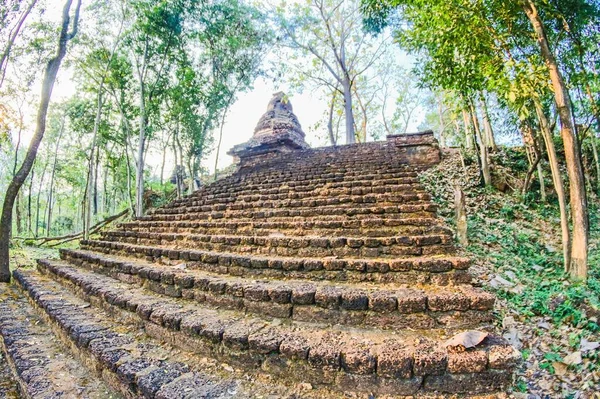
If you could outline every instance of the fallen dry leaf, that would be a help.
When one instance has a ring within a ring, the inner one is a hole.
[[[467,331],[456,335],[447,341],[445,342],[444,346],[449,347],[457,347],[462,346],[466,348],[471,348],[476,346],[480,344],[489,334],[485,332],[475,331]]]
[[[589,341],[585,338],[582,338],[580,345],[580,348],[581,352],[585,352],[594,350],[600,348],[600,342],[595,342]]]
[[[578,351],[570,354],[564,358],[564,362],[568,365],[577,365],[582,363],[582,355],[580,351]]]
[[[567,373],[568,365],[562,362],[553,362],[552,364],[553,366],[555,371],[555,375],[562,376],[563,376]]]

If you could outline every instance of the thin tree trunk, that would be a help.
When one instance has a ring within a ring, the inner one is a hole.
[[[144,210],[143,202],[144,186],[144,154],[146,135],[145,94],[144,84],[140,75],[140,114],[139,121],[140,125],[139,130],[138,151],[137,156],[136,181],[136,210],[135,217],[142,217]]]
[[[218,177],[218,166],[219,154],[221,146],[223,135],[223,129],[228,110],[230,104],[231,98],[230,98],[224,110],[221,118],[221,122],[219,128],[219,137],[218,144],[216,150],[216,154],[214,166],[214,175],[213,180],[216,181]]]
[[[337,144],[336,136],[333,130],[333,120],[335,105],[337,94],[337,90],[334,90],[332,94],[332,98],[331,98],[328,116],[328,134],[330,142],[332,146],[336,146]],[[387,123],[384,116],[384,124],[387,130]],[[391,134],[389,131],[389,129],[387,134]]]
[[[354,144],[356,141],[354,123],[354,119],[352,105],[353,99],[352,101],[351,82],[347,80],[343,83],[344,97],[344,108],[345,112],[346,132],[346,144]]]
[[[561,223],[562,242],[564,265],[565,271],[569,269],[571,252],[571,242],[568,215],[566,196],[564,189],[564,185],[562,177],[560,173],[560,168],[552,135],[547,119],[539,102],[536,98],[534,101],[536,112],[540,125],[547,152],[553,181],[559,204]]]
[[[482,110],[484,130],[486,139],[487,146],[493,151],[496,152],[497,148],[489,114],[487,105],[483,91],[479,96],[480,106]]]
[[[95,163],[94,167],[93,190],[92,196],[93,200],[93,215],[97,217],[98,211],[98,201],[99,203],[98,196],[98,173],[100,161],[100,149],[98,148],[96,152]]]
[[[47,209],[48,209],[46,229],[46,235],[50,237],[52,214],[53,194],[54,182],[56,170],[58,155],[58,151],[60,143],[64,130],[65,119],[63,118],[59,134],[57,140],[54,153],[54,158],[51,175],[48,199],[48,204]]]
[[[600,190],[600,162],[599,155],[596,142],[597,139],[593,133],[590,139],[596,171],[597,185],[597,189]]]
[[[127,177],[126,175],[127,197],[129,208],[135,216],[135,208],[132,196],[132,183],[131,162],[129,156],[129,152],[126,147],[124,150],[126,159],[126,171]]]
[[[568,90],[565,84],[554,55],[551,51],[543,23],[534,4],[531,0],[526,0],[524,9],[536,34],[542,57],[547,65],[554,92],[554,96],[561,124],[561,135],[564,144],[567,172],[569,179],[571,214],[573,225],[573,231],[570,262],[568,270],[571,276],[577,279],[587,279],[588,267],[588,246],[589,226],[587,204],[587,199],[580,148],[575,128]]]
[[[475,109],[474,105],[470,102],[471,113],[473,124],[474,130],[477,138],[480,144],[479,149],[480,150],[481,168],[483,176],[485,186],[491,186],[492,182],[490,170],[488,151],[485,141],[483,139],[480,127],[479,122]]]
[[[48,162],[46,162],[46,163],[42,171],[42,172],[38,189],[36,204],[36,214],[35,233],[35,237],[38,237],[39,227],[40,201],[40,200],[43,184],[44,179],[48,164]]]
[[[162,157],[160,173],[160,185],[162,186],[164,183],[164,172],[166,160],[166,155],[168,147],[168,143],[167,141],[167,145],[163,146]]]
[[[473,135],[471,131],[471,125],[469,113],[466,109],[462,109],[462,113],[464,125],[465,143],[466,150],[470,150],[474,149],[473,136]]]
[[[21,203],[22,197],[21,191],[19,191],[16,199],[15,208],[16,224],[17,232],[20,236],[22,234],[23,230],[21,207]]]
[[[29,176],[30,182],[29,180],[28,197],[27,213],[28,221],[28,231],[30,235],[33,235],[32,224],[32,210],[31,206],[32,200],[32,193],[33,183],[35,174],[35,170],[36,169],[32,168],[31,175]]]
[[[527,171],[523,186],[522,192],[523,200],[529,189],[533,175],[536,171],[541,159],[540,153],[538,149],[533,130],[529,123],[523,119],[521,122],[521,130],[526,153],[530,166]]]
[[[12,213],[15,200],[20,189],[30,172],[37,154],[37,151],[45,133],[46,118],[53,87],[59,68],[66,53],[68,41],[74,37],[77,32],[77,27],[82,0],[78,0],[72,26],[73,31],[69,32],[70,18],[69,14],[73,0],[67,0],[63,8],[61,29],[59,35],[57,54],[47,63],[42,84],[42,89],[36,122],[36,128],[23,163],[17,173],[11,181],[6,191],[0,222],[0,282],[10,282],[11,277],[9,266],[9,247],[12,225]]]
[[[439,131],[440,141],[440,145],[441,149],[446,147],[445,132],[445,128],[446,130],[443,112],[443,99],[441,95],[438,101],[438,116],[440,127],[439,126],[440,132]]]
[[[84,192],[85,216],[83,222],[84,239],[89,239],[89,230],[92,220],[92,208],[94,208],[94,215],[97,210],[95,205],[95,191],[94,189],[96,185],[95,180],[96,176],[93,171],[93,168],[99,155],[99,150],[97,149],[98,133],[101,118],[102,108],[104,103],[103,90],[104,79],[101,80],[96,99],[96,113],[94,121],[92,140],[90,155],[88,166],[87,181],[86,188]]]
[[[19,109],[20,119],[19,123],[19,127],[17,137],[17,141],[15,149],[15,153],[12,176],[14,177],[16,175],[18,163],[18,154],[20,147],[21,137],[23,125],[23,115],[21,111],[21,109]]]
[[[541,201],[545,203],[547,201],[546,192],[545,179],[544,181],[543,168],[541,162],[538,162],[537,169],[539,183],[540,187],[540,191]]]

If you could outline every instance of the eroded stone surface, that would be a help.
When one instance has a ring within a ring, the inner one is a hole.
[[[101,235],[99,239],[81,241],[81,250],[61,250],[61,261],[39,260],[38,272],[18,272],[15,277],[30,297],[73,345],[88,357],[86,361],[128,395],[153,398],[246,397],[260,396],[321,398],[406,396],[447,397],[500,392],[508,386],[519,355],[505,342],[492,335],[478,346],[463,351],[444,347],[445,340],[464,330],[483,329],[489,332],[494,296],[470,285],[469,260],[455,255],[453,232],[436,218],[437,207],[417,180],[420,169],[438,161],[440,152],[431,132],[402,136],[391,136],[384,142],[316,149],[307,149],[301,127],[283,94],[276,95],[257,127],[253,139],[232,151],[239,159],[238,172]],[[38,391],[48,388],[35,374],[46,366],[22,355],[18,360],[28,371],[23,374]],[[18,327],[6,322],[7,341],[21,346]],[[159,356],[167,346],[176,356]]]

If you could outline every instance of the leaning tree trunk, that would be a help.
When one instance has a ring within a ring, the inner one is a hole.
[[[542,57],[547,65],[554,92],[554,96],[561,124],[561,136],[563,140],[570,191],[570,200],[573,231],[570,261],[568,271],[572,277],[586,280],[588,269],[588,246],[589,226],[587,204],[587,199],[580,147],[577,136],[568,91],[554,55],[550,48],[544,25],[532,0],[526,0],[524,9],[536,34]]]
[[[571,243],[566,196],[563,181],[561,174],[553,139],[547,119],[537,98],[534,103],[542,134],[545,144],[550,166],[553,182],[558,199],[560,212],[562,238],[563,256],[565,272],[569,269],[571,252]]]
[[[77,32],[77,27],[81,0],[78,0],[72,26],[73,31],[69,32],[70,18],[69,14],[73,0],[66,0],[62,14],[61,30],[59,36],[57,54],[47,62],[42,85],[42,91],[36,119],[36,128],[26,155],[20,168],[11,181],[6,191],[0,222],[0,282],[10,282],[9,255],[10,238],[12,226],[12,213],[16,197],[31,170],[46,129],[46,118],[53,88],[59,68],[66,53],[68,41],[74,37]]]

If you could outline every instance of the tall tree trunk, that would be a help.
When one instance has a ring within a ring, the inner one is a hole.
[[[532,0],[525,0],[524,9],[537,36],[541,54],[549,70],[550,77],[554,91],[554,96],[561,124],[561,135],[564,145],[570,192],[571,215],[573,223],[573,231],[570,262],[568,270],[571,276],[578,279],[587,279],[588,267],[588,246],[589,226],[587,204],[587,199],[580,148],[576,132],[568,91],[554,55],[550,48],[544,25]]]
[[[15,208],[16,224],[17,232],[20,236],[23,232],[23,223],[21,209],[21,202],[22,196],[21,191],[19,191],[16,199]]]
[[[161,165],[160,174],[160,185],[162,186],[164,183],[164,172],[166,160],[166,156],[168,147],[168,141],[167,144],[163,146],[162,155]]]
[[[597,138],[594,134],[592,134],[590,139],[596,171],[597,185],[597,189],[600,190],[600,162],[599,155],[597,147],[597,142],[596,144]]]
[[[471,129],[472,123],[470,120],[469,112],[465,109],[463,109],[462,112],[463,120],[464,124],[465,144],[466,150],[470,150],[474,149],[473,136]]]
[[[441,149],[446,147],[445,131],[446,128],[444,119],[443,104],[443,97],[441,94],[438,100],[438,111],[439,127],[440,145]]]
[[[146,135],[145,94],[145,88],[141,75],[140,77],[140,114],[139,121],[140,125],[139,130],[138,149],[137,156],[136,179],[136,211],[135,216],[139,217],[143,216],[144,210],[143,204],[144,184],[144,154]]]
[[[194,192],[195,188],[195,171],[193,165],[193,156],[189,156],[187,160],[187,165],[190,175],[189,179],[190,181],[187,194],[190,195]]]
[[[353,99],[352,101],[351,83],[349,80],[345,80],[343,85],[344,97],[344,107],[346,127],[346,144],[352,144],[356,142],[354,123],[353,109],[352,105]]]
[[[0,222],[0,282],[10,282],[9,255],[9,248],[12,225],[12,213],[15,200],[20,189],[30,172],[37,154],[37,151],[45,133],[46,117],[53,87],[59,69],[66,52],[68,41],[76,35],[81,0],[78,0],[72,26],[73,31],[69,32],[70,12],[72,0],[66,0],[63,10],[61,27],[56,55],[48,61],[42,83],[42,89],[36,122],[36,128],[23,163],[17,173],[11,181],[6,191]]]
[[[126,147],[124,150],[126,161],[126,181],[127,197],[129,208],[135,216],[135,208],[132,196],[132,183],[131,162],[129,156],[129,152]]]
[[[541,201],[545,203],[547,201],[546,192],[545,179],[544,181],[543,168],[541,162],[538,162],[537,169],[539,183],[540,187],[540,191]]]
[[[329,141],[332,146],[337,146],[337,140],[336,135],[333,128],[334,123],[333,123],[335,104],[336,99],[337,95],[337,91],[335,89],[332,94],[331,100],[329,105],[328,122],[327,126],[328,130]],[[387,130],[387,123],[384,117],[384,124]],[[391,134],[389,131],[389,129],[387,134]]]
[[[44,179],[48,164],[48,162],[46,162],[42,171],[38,188],[38,190],[36,202],[36,218],[34,234],[36,238],[38,237],[39,233],[39,225],[40,203],[40,199],[43,185]]]
[[[491,186],[492,182],[489,161],[488,150],[485,142],[483,139],[478,118],[475,108],[472,102],[470,102],[471,113],[475,134],[480,144],[479,148],[480,152],[481,168],[483,176],[485,186]]]
[[[523,185],[522,193],[523,199],[529,190],[532,179],[534,174],[538,168],[541,158],[540,152],[537,143],[533,129],[528,121],[521,119],[521,130],[526,153],[530,166],[526,174]]]
[[[28,194],[27,201],[27,211],[28,225],[27,223],[28,234],[33,235],[32,224],[32,209],[31,205],[32,201],[33,191],[32,191],[35,172],[35,169],[32,168],[31,175],[30,173],[29,180]]]
[[[486,140],[487,145],[492,151],[497,152],[497,146],[495,140],[494,134],[485,97],[484,93],[481,91],[479,99],[480,105],[482,112],[484,129]]]
[[[100,161],[100,149],[98,148],[96,152],[95,163],[94,167],[93,190],[92,196],[93,200],[93,215],[97,217],[98,211],[98,201],[99,203],[98,195],[99,197],[98,190],[98,173]]]
[[[571,242],[568,215],[566,197],[563,180],[560,172],[560,168],[550,126],[541,106],[539,99],[535,99],[534,104],[547,152],[553,181],[559,204],[561,223],[562,242],[564,267],[567,272],[570,264],[571,248]]]
[[[54,153],[54,157],[50,181],[47,210],[48,209],[46,229],[46,236],[50,236],[52,214],[53,194],[54,182],[56,171],[57,162],[58,156],[58,151],[60,144],[61,139],[64,131],[65,120],[63,116],[59,134],[57,139]]]
[[[223,113],[221,117],[221,122],[219,128],[219,138],[216,150],[216,153],[214,167],[214,173],[213,180],[216,181],[218,177],[218,166],[219,156],[223,135],[223,131],[224,125],[228,110],[230,104],[231,98],[230,99],[227,103],[227,105],[223,111]]]

